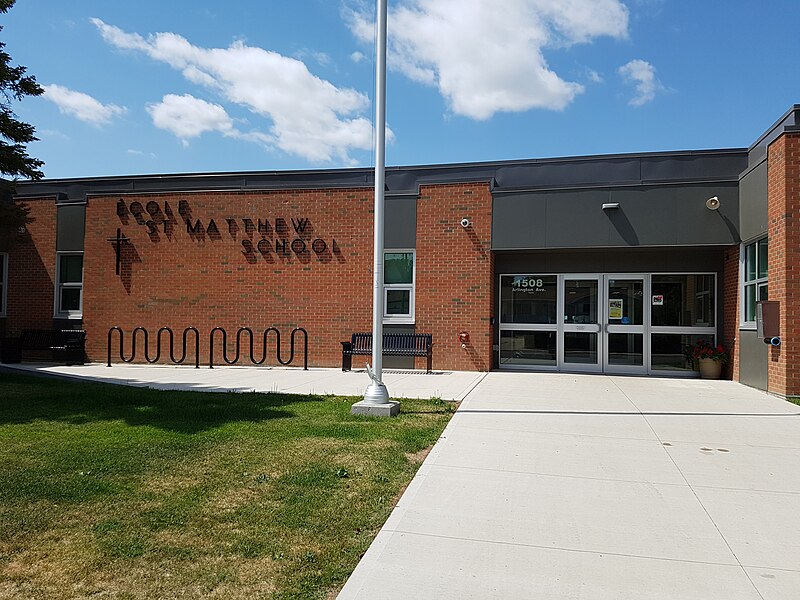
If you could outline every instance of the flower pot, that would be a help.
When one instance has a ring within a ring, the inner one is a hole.
[[[723,365],[722,362],[709,358],[702,358],[698,360],[698,365],[700,373],[702,379],[719,379],[721,375]]]

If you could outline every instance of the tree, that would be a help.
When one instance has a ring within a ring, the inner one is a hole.
[[[32,157],[27,153],[26,144],[37,140],[33,126],[18,119],[12,108],[13,103],[21,100],[26,96],[37,96],[45,92],[32,75],[26,75],[26,67],[12,65],[10,56],[5,49],[6,44],[0,40],[0,173],[4,177],[10,177],[11,181],[2,179],[3,198],[0,198],[0,238],[14,232],[30,221],[27,208],[10,201],[10,196],[14,191],[13,181],[19,178],[37,180],[43,177],[42,171],[43,161]],[[13,6],[16,0],[0,0],[0,13],[6,14]]]

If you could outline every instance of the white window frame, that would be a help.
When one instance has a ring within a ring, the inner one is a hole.
[[[755,296],[756,302],[758,302],[759,290],[764,284],[768,286],[769,280],[769,258],[767,260],[767,275],[763,277],[758,278],[759,252],[759,242],[766,239],[767,241],[767,255],[769,256],[769,240],[767,235],[761,235],[757,237],[741,243],[740,248],[739,275],[739,281],[740,329],[756,330],[756,324],[755,318],[752,320],[747,320],[746,308],[746,288],[751,286],[755,288]],[[755,247],[755,256],[756,278],[750,281],[746,281],[746,248],[752,245]]]
[[[82,263],[81,279],[80,283],[63,283],[60,281],[61,267],[61,259],[65,256],[73,256],[77,255],[83,257],[84,252],[76,251],[57,252],[56,269],[56,281],[54,299],[54,318],[78,319],[82,319],[83,295],[83,265]],[[60,292],[62,287],[76,289],[80,289],[79,304],[79,309],[76,311],[60,311]]]
[[[388,248],[383,251],[384,263],[384,274],[385,272],[385,258],[386,254],[403,253],[408,253],[412,254],[412,282],[399,284],[383,284],[383,320],[385,324],[415,324],[415,299],[416,277],[416,250],[412,248]],[[405,315],[389,314],[386,313],[387,299],[388,290],[407,290],[410,292],[409,305],[409,314]]]
[[[0,263],[2,263],[3,271],[2,281],[0,281],[2,288],[0,291],[0,317],[7,317],[7,299],[8,277],[8,271],[9,261],[7,253],[0,253]]]

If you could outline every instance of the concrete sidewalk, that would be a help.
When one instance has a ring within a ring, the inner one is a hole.
[[[282,367],[241,367],[219,366],[215,368],[165,365],[107,365],[98,363],[70,366],[47,364],[22,363],[1,365],[8,370],[71,377],[85,380],[161,389],[204,391],[275,392],[302,394],[331,394],[362,397],[371,380],[362,368],[347,372],[332,368],[310,368],[306,371],[300,368]],[[382,378],[394,398],[427,398],[436,397],[448,400],[460,400],[487,374],[471,372],[435,371],[429,375],[424,372],[385,369]]]
[[[505,599],[790,600],[800,596],[800,407],[732,382],[555,374],[501,373],[493,372],[470,393],[338,597],[342,599]]]

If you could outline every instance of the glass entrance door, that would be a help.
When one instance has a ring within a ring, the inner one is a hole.
[[[561,312],[563,319],[561,342],[558,346],[559,352],[559,363],[563,370],[597,372],[602,371],[602,321],[601,306],[602,278],[598,275],[564,275],[560,294],[563,304]]]
[[[644,303],[648,293],[648,279],[645,275],[611,274],[603,276],[603,371],[607,373],[647,373],[648,369],[647,363],[649,341],[645,330],[649,324],[649,304]]]

